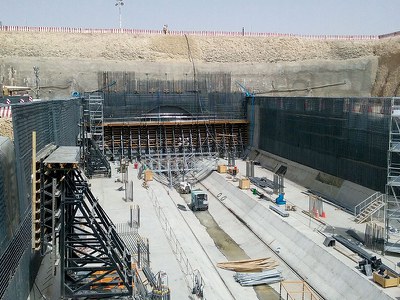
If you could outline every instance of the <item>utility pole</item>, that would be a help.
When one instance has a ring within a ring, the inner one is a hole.
[[[39,84],[40,80],[39,75],[39,67],[35,66],[33,67],[35,78],[35,98],[38,99],[39,99],[39,91],[40,87]]]
[[[115,6],[117,6],[119,10],[119,28],[122,29],[122,21],[121,8],[124,4],[123,0],[116,0]]]

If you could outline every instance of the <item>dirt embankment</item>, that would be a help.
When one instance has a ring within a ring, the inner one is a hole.
[[[2,136],[10,138],[12,141],[13,139],[13,134],[12,123],[11,119],[7,119],[3,118],[0,117],[0,136]]]
[[[12,56],[25,57],[54,57],[122,60],[142,60],[155,61],[188,60],[188,43],[194,60],[205,62],[227,63],[238,62],[264,62],[297,61],[316,59],[327,59],[340,60],[372,55],[375,47],[379,45],[379,41],[346,41],[312,40],[290,37],[222,37],[188,36],[188,42],[184,36],[166,35],[97,34],[77,34],[30,32],[0,32],[0,57]]]
[[[263,63],[296,62],[315,60],[335,61],[374,56],[379,57],[379,64],[376,76],[376,81],[372,91],[374,96],[392,96],[400,94],[400,37],[380,40],[364,40],[360,41],[342,40],[313,40],[291,37],[222,37],[188,36],[187,41],[185,36],[165,35],[102,34],[55,33],[31,32],[0,32],[0,58],[13,57],[34,57],[41,58],[54,57],[74,59],[95,59],[119,61],[179,62],[189,60],[189,51],[194,60],[205,63]]]
[[[384,40],[376,46],[374,50],[374,54],[379,57],[379,65],[376,78],[375,83],[372,94],[376,96],[400,96],[400,37]]]

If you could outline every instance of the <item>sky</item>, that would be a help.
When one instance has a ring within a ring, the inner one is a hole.
[[[400,0],[245,0],[147,0],[143,1],[133,0],[0,0],[0,22],[4,25],[68,27],[99,28],[119,28],[119,8],[121,8],[122,28],[161,30],[164,24],[168,24],[169,30],[200,31],[242,31],[243,26],[246,32],[262,32],[323,35],[376,35],[400,31]],[[119,1],[123,1],[123,6],[114,6]]]

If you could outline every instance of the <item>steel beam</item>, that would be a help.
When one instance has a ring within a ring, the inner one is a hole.
[[[63,296],[72,297],[82,297],[99,298],[119,296],[128,296],[132,295],[133,274],[131,260],[131,255],[123,242],[116,232],[115,226],[98,203],[79,170],[73,170],[68,172],[63,181],[62,224],[60,244],[62,256],[62,272]]]

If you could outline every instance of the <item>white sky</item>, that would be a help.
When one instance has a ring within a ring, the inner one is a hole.
[[[303,34],[316,34],[371,35],[388,33],[400,30],[400,0],[245,0],[147,0],[143,1],[133,0],[123,0],[124,4],[121,8],[122,28],[147,29],[162,29],[163,24],[168,24],[170,30],[192,30],[241,31],[243,26],[246,31]],[[119,28],[119,12],[114,0],[0,0],[0,20],[3,25],[83,27],[88,28]]]

